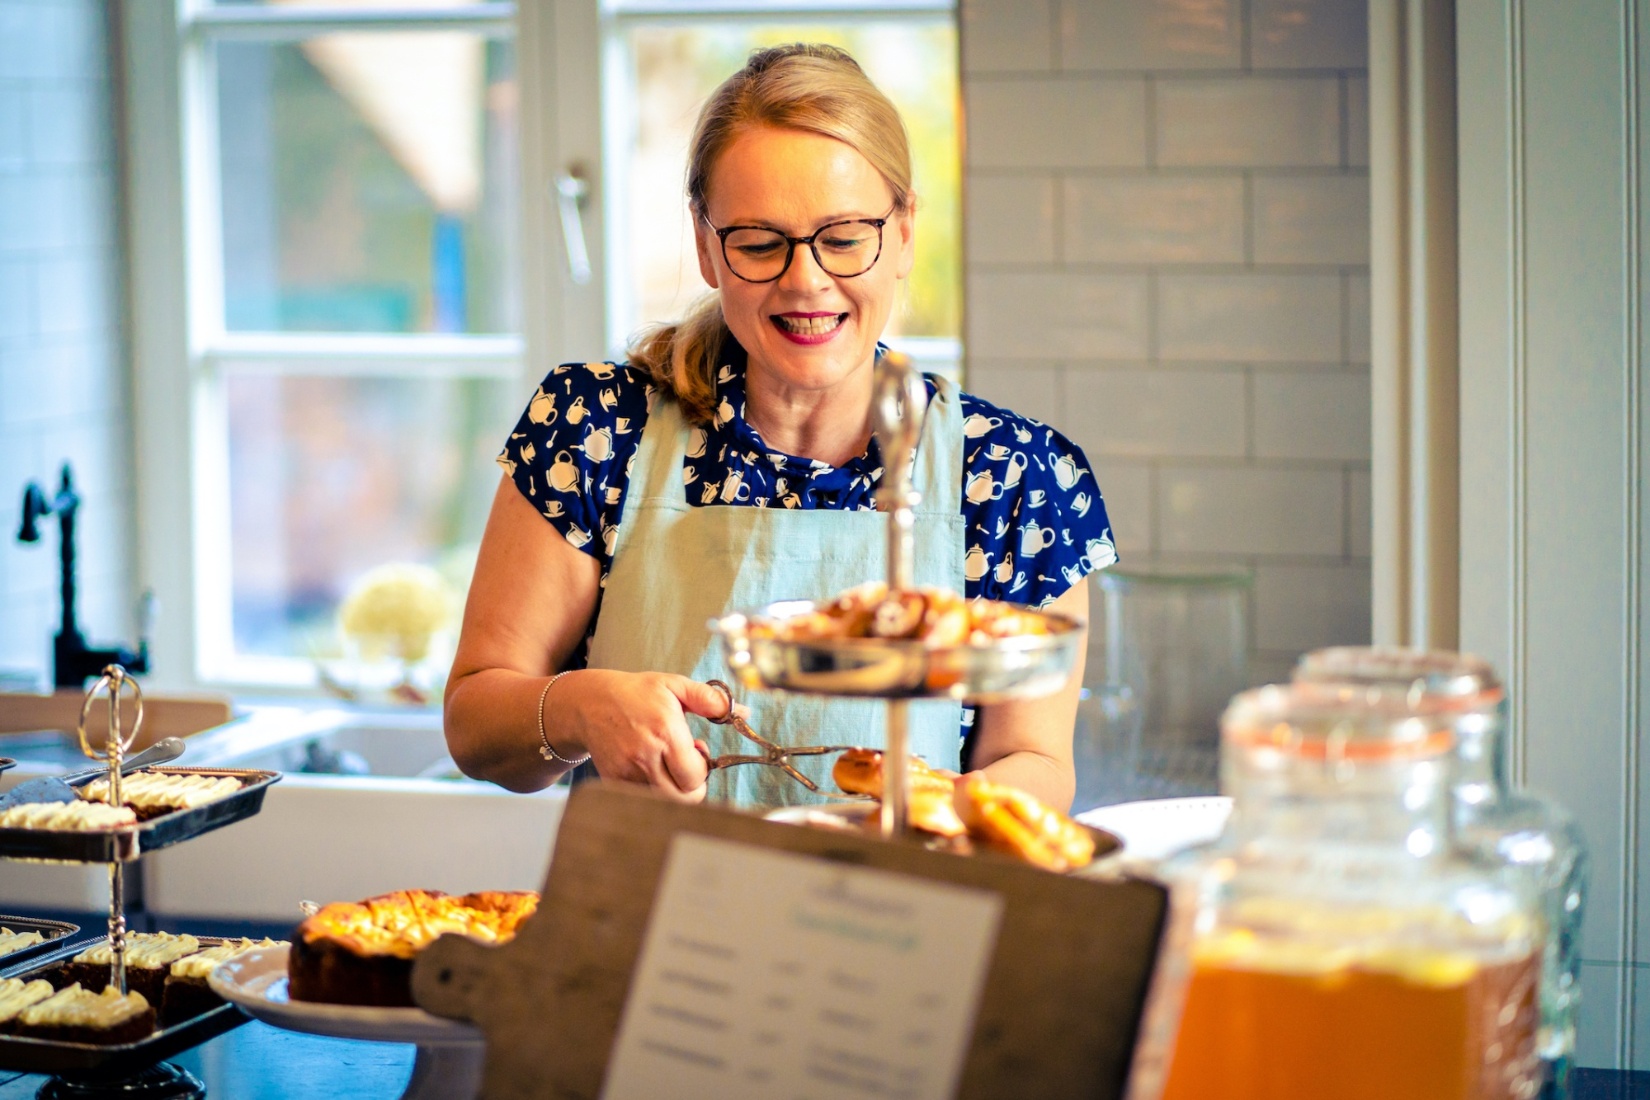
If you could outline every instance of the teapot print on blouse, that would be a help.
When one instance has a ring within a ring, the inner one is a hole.
[[[1072,457],[1068,455],[1062,455],[1053,462],[1053,471],[1057,482],[1062,489],[1071,489],[1077,484],[1081,477],[1083,472]]]
[[[976,545],[969,548],[964,561],[966,579],[972,582],[977,582],[985,576],[990,567],[988,555],[980,546]]]
[[[532,423],[540,425],[554,425],[558,415],[553,396],[545,392],[543,388],[539,386],[528,407],[528,418]]]
[[[599,463],[607,461],[613,455],[612,435],[610,429],[604,427],[587,433],[584,440],[583,447],[586,454],[591,460]]]
[[[568,423],[575,425],[582,423],[588,415],[582,396],[577,396],[567,411],[566,416]]]
[[[547,476],[551,488],[559,492],[570,492],[576,489],[579,482],[579,472],[569,451],[564,450],[557,453]]]

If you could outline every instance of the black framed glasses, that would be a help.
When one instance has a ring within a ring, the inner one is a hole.
[[[768,227],[736,225],[718,228],[705,221],[720,240],[724,259],[729,269],[742,280],[753,283],[764,283],[777,280],[787,271],[798,245],[808,245],[820,269],[835,277],[850,278],[863,274],[875,265],[880,256],[883,229],[894,212],[893,208],[882,218],[848,220],[826,224],[807,237],[792,237]]]

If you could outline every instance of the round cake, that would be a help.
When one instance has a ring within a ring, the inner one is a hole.
[[[328,904],[299,924],[293,935],[288,967],[290,996],[293,1000],[388,1007],[413,1005],[409,984],[416,955],[442,934],[460,934],[495,945],[513,939],[520,924],[536,910],[539,896],[534,892],[488,891],[453,897],[439,891],[407,890],[357,901]]]

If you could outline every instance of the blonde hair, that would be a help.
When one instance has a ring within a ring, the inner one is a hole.
[[[911,159],[906,132],[896,109],[845,50],[829,45],[798,43],[755,51],[743,69],[723,82],[702,108],[691,140],[687,180],[688,207],[696,221],[706,216],[708,178],[718,158],[743,132],[760,127],[788,129],[828,136],[855,149],[878,171],[893,192],[895,214],[909,211],[911,203]],[[688,422],[702,425],[712,422],[715,410],[715,377],[722,348],[730,336],[722,315],[719,294],[713,291],[697,300],[681,320],[643,330],[628,349],[630,365],[643,369],[656,387],[677,399]]]

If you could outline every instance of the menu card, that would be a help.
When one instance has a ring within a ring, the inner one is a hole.
[[[891,1100],[940,1100],[954,1094],[1001,916],[1000,894],[690,834],[673,838],[608,1068],[603,1100],[640,1100],[668,1096],[689,1100],[758,1094],[800,1100],[875,1097]]]

